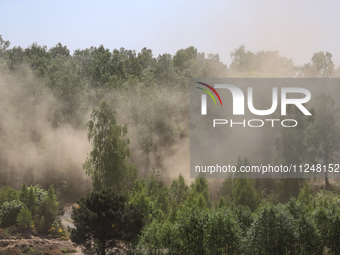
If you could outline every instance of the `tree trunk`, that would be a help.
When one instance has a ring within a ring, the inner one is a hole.
[[[327,159],[329,159],[328,154],[328,150],[326,150],[326,153],[324,161],[324,165],[326,165],[327,167],[326,166],[325,177],[325,189],[327,190],[331,190],[331,187],[329,181],[328,174],[327,170],[328,170],[328,164],[329,160]]]
[[[105,255],[105,245],[106,241],[105,240],[101,240],[99,246],[100,244],[99,251],[99,255]]]
[[[328,172],[326,170],[325,175],[325,189],[327,190],[331,190],[331,186],[330,185],[328,176]]]

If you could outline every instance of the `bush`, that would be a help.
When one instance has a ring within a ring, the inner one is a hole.
[[[0,226],[4,228],[11,226],[16,224],[16,220],[21,208],[24,206],[22,202],[18,200],[14,200],[10,202],[4,202],[0,210]]]
[[[32,224],[32,219],[31,212],[26,208],[28,207],[24,206],[20,209],[20,211],[17,217],[16,221],[18,225],[18,226],[26,228],[30,228]]]
[[[50,236],[54,238],[58,238],[67,239],[64,231],[61,227],[59,223],[60,222],[54,221],[51,227],[48,231],[49,235]]]

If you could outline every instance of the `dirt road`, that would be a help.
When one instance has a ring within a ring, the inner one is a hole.
[[[72,211],[72,207],[76,205],[77,204],[71,203],[73,204],[65,204],[64,209],[64,215],[60,217],[62,225],[64,225],[66,227],[75,228],[73,222],[73,220],[71,218]]]

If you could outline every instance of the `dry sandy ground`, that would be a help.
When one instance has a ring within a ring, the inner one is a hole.
[[[5,255],[35,254],[49,255],[60,254],[71,254],[78,255],[83,254],[78,246],[77,247],[69,241],[60,240],[56,239],[44,239],[37,237],[32,236],[32,239],[4,239],[0,240],[0,254]],[[73,253],[64,253],[68,251]],[[37,252],[41,251],[41,253]]]

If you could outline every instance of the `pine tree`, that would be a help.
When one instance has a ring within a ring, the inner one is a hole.
[[[40,231],[43,232],[47,232],[53,223],[56,218],[58,210],[58,204],[59,206],[55,192],[54,187],[52,184],[47,193],[47,194],[42,201],[39,206],[39,216],[44,219],[44,224],[40,227]]]
[[[30,228],[32,221],[32,217],[31,213],[26,206],[23,206],[20,210],[19,214],[18,215],[16,221],[18,225],[18,226],[26,228]]]
[[[81,244],[90,249],[94,249],[98,252],[95,254],[105,255],[106,248],[111,248],[116,246],[118,240],[130,241],[134,238],[137,237],[142,227],[142,216],[134,205],[127,205],[125,197],[111,190],[103,190],[99,192],[92,192],[83,197],[77,202],[79,206],[74,208],[72,216],[76,228],[71,231],[71,240],[77,244]]]
[[[26,184],[24,183],[21,188],[19,196],[19,200],[26,205],[28,201],[28,194],[29,196],[28,192],[29,192]]]
[[[34,191],[34,188],[32,187],[30,187],[29,190],[27,202],[27,206],[26,204],[28,210],[30,211],[32,215],[35,215],[37,204],[37,200],[36,195]]]

